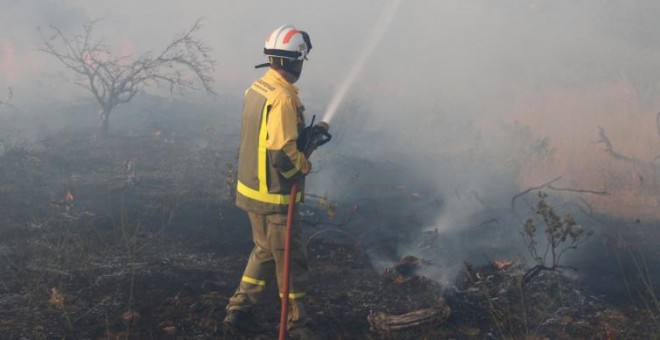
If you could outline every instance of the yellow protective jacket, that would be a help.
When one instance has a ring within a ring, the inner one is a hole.
[[[262,78],[258,79],[246,90],[243,109],[241,138],[238,163],[238,176],[236,205],[244,210],[266,214],[286,211],[289,203],[289,195],[292,185],[297,182],[299,191],[295,202],[302,201],[304,185],[304,175],[309,172],[310,166],[305,156],[297,148],[297,139],[305,124],[303,113],[304,108],[298,96],[298,88],[291,84],[275,70],[269,69]]]

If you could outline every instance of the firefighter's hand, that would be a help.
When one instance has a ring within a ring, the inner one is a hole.
[[[308,160],[307,163],[308,163],[308,167],[307,172],[302,175],[306,175],[304,176],[308,175],[310,172],[311,174],[312,169],[312,165],[311,161]]]
[[[314,147],[309,147],[306,151],[305,149],[304,155],[308,161],[311,156],[311,154],[317,149]]]

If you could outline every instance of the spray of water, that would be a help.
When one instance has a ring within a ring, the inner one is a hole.
[[[373,52],[375,48],[382,39],[393,18],[397,12],[400,4],[403,0],[393,0],[383,11],[374,29],[366,47],[365,47],[331,101],[324,115],[323,121],[330,123],[345,95],[363,67],[365,62]]]

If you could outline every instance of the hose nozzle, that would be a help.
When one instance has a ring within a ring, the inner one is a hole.
[[[307,154],[311,154],[311,151],[324,144],[331,140],[332,136],[328,132],[329,128],[329,124],[326,122],[320,122],[313,126],[313,119],[311,124],[304,129],[301,133],[298,138],[297,146],[299,150]]]
[[[322,121],[318,123],[317,122],[316,127],[317,127],[327,132],[329,131],[329,124],[326,122]]]

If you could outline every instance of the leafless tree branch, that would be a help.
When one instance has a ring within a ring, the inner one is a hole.
[[[614,150],[611,142],[607,136],[605,130],[599,125],[599,135],[600,139],[594,143],[598,143],[596,144],[603,143],[606,147],[606,151],[609,155],[615,159],[629,162],[638,163],[644,163],[643,161],[638,159],[625,156],[615,151]]]
[[[534,190],[538,190],[548,186],[555,182],[559,180],[563,176],[559,176],[555,178],[538,186],[532,187],[529,188],[513,196],[511,202],[511,209],[513,210],[515,207],[515,201],[520,197],[525,195],[530,192]]]
[[[580,193],[586,193],[598,195],[609,195],[609,192],[605,191],[600,191],[585,189],[564,188],[562,188],[556,187],[551,184],[547,186],[549,187],[547,188],[558,191],[564,191]]]
[[[195,35],[202,27],[202,22],[199,18],[190,28],[178,34],[161,50],[157,53],[150,51],[136,57],[130,56],[115,56],[106,44],[104,38],[94,39],[94,29],[98,20],[88,22],[84,25],[82,34],[74,35],[67,35],[57,27],[51,27],[52,33],[48,38],[42,34],[43,45],[41,51],[53,56],[67,68],[73,71],[84,80],[76,82],[92,93],[100,107],[101,125],[101,134],[107,133],[109,116],[115,106],[129,102],[144,88],[151,85],[163,83],[168,85],[171,96],[176,92],[183,95],[186,90],[197,90],[200,86],[208,95],[216,95],[213,86],[214,80],[212,75],[216,62],[211,55],[211,49]]]

